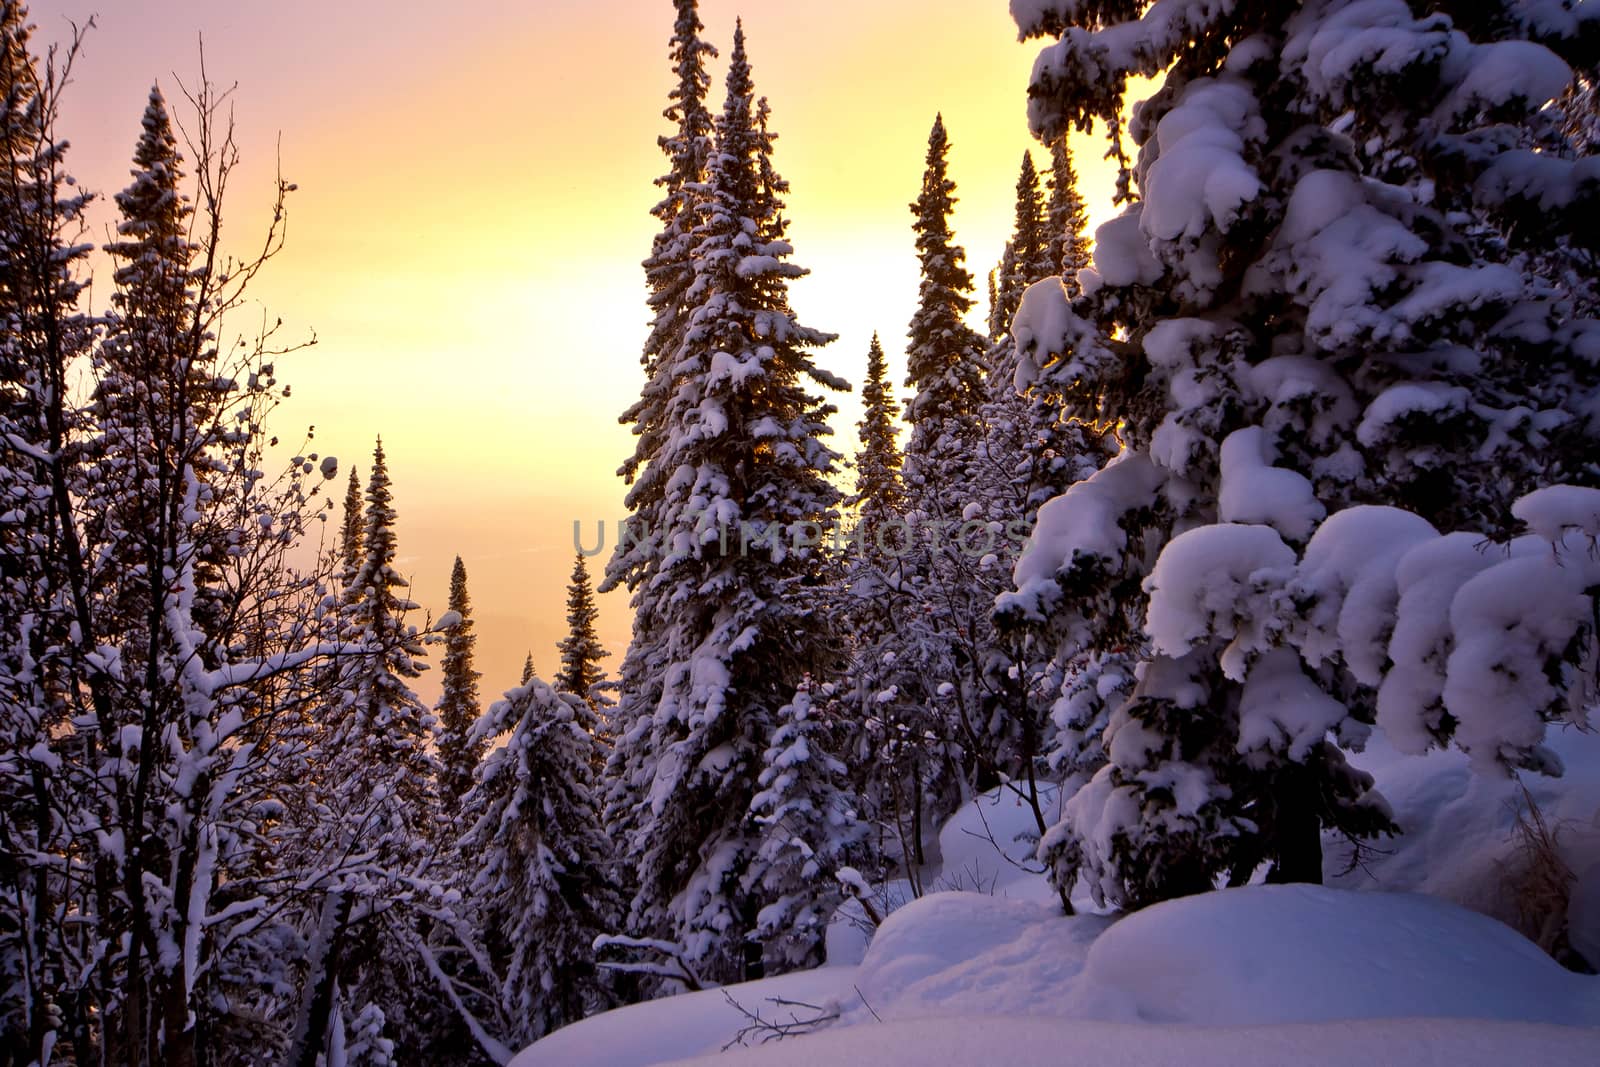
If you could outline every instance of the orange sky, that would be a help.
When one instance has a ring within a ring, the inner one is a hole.
[[[300,187],[290,200],[289,245],[253,293],[290,330],[318,334],[318,346],[279,364],[295,394],[273,429],[296,445],[300,426],[316,424],[320,451],[365,468],[375,434],[385,439],[400,517],[401,569],[414,575],[415,598],[440,614],[455,553],[469,567],[486,697],[515,682],[527,649],[546,678],[556,669],[575,519],[615,525],[624,489],[613,473],[632,445],[616,417],[636,396],[645,317],[640,260],[650,245],[662,106],[673,79],[664,52],[673,12],[668,0],[459,0],[445,5],[404,0],[34,0],[40,41],[64,37],[67,19],[98,15],[66,102],[70,168],[83,184],[108,196],[122,187],[150,81],[178,98],[174,75],[193,82],[201,33],[213,81],[236,82],[237,136],[245,157],[227,216],[230,234],[247,248],[265,219],[279,134],[284,175]],[[907,206],[919,188],[928,127],[941,109],[952,138],[951,166],[961,200],[953,222],[979,279],[993,266],[1009,230],[1017,165],[1032,143],[1025,126],[1025,84],[1037,44],[1018,45],[1004,0],[702,0],[707,33],[726,52],[736,15],[743,13],[758,91],[771,98],[798,262],[814,271],[792,291],[803,322],[841,335],[821,362],[851,381],[859,380],[871,331],[881,331],[898,383],[918,279]],[[1076,141],[1084,191],[1096,220],[1107,216],[1110,176],[1095,144]],[[602,598],[602,634],[618,663],[629,632],[625,594]],[[852,452],[858,401],[841,397],[835,446]],[[432,699],[438,679],[426,676],[418,689]]]

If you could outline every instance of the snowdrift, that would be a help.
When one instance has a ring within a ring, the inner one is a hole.
[[[800,1063],[1070,1062],[1075,1054],[1105,1062],[1285,1063],[1272,1048],[1317,1054],[1311,1062],[1532,1062],[1588,1064],[1600,1046],[1600,980],[1566,972],[1514,931],[1487,917],[1430,897],[1299,886],[1255,886],[1164,903],[1115,922],[1103,916],[1060,917],[1048,905],[966,892],[932,893],[886,919],[862,963],[730,987],[727,995],[770,1018],[791,1012],[768,999],[802,1000],[841,1014],[831,1028],[717,1062]],[[524,1051],[515,1067],[654,1064],[716,1053],[736,1038],[745,1021],[718,990],[613,1011],[569,1027]]]
[[[624,1067],[684,1061],[726,1064],[1019,1064],[1064,1063],[1184,1065],[1313,1064],[1588,1064],[1600,1062],[1600,979],[1569,973],[1494,915],[1511,918],[1500,885],[1516,860],[1515,826],[1522,785],[1473,773],[1460,752],[1401,755],[1378,733],[1354,761],[1373,773],[1406,833],[1350,869],[1336,841],[1325,841],[1330,886],[1249,886],[1173,901],[1119,919],[1091,913],[1065,918],[1033,855],[1038,831],[1030,808],[1003,790],[977,797],[946,822],[936,842],[942,871],[923,877],[930,893],[914,901],[905,881],[886,886],[879,902],[890,915],[869,942],[844,918],[830,931],[828,968],[631,1006],[585,1020],[537,1042],[513,1061],[516,1067]],[[1575,869],[1574,912],[1600,888],[1600,736],[1571,731],[1553,735],[1552,746],[1569,769],[1563,779],[1524,776],[1530,794],[1557,829],[1565,859]],[[748,1020],[728,999],[771,1020],[815,1014],[774,1000],[809,1003],[839,1018],[816,1033],[761,1045],[758,1033],[736,1042]],[[1573,914],[1575,944],[1600,938],[1599,914]],[[1047,821],[1059,817],[1060,796],[1048,789],[1041,799]]]
[[[1046,1064],[1109,1067],[1275,1067],[1286,1064],[1332,1067],[1360,1064],[1414,1067],[1504,1067],[1508,1064],[1587,1065],[1594,1063],[1596,1036],[1587,1032],[1524,1024],[1432,1020],[1374,1021],[1361,1024],[1317,1024],[1240,1028],[1151,1027],[1112,1023],[982,1017],[952,1018],[848,1029],[680,1062],[705,1067],[810,1067],[814,1065],[916,1065],[920,1067],[1039,1067]]]

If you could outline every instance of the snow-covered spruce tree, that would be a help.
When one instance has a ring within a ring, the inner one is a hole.
[[[331,775],[352,805],[347,814],[362,813],[347,825],[348,831],[362,835],[360,844],[392,856],[414,855],[433,832],[437,811],[438,764],[428,745],[434,718],[408,684],[426,668],[423,639],[405,617],[418,606],[403,595],[410,583],[394,569],[397,545],[392,485],[381,440],[376,443],[366,491],[361,562],[344,592],[344,641],[362,651],[350,657],[337,698],[341,701],[332,749],[334,763],[349,773]]]
[[[606,675],[599,662],[611,654],[601,645],[595,625],[598,618],[598,610],[584,556],[580,553],[576,558],[569,585],[567,605],[568,636],[560,642],[561,664],[555,683],[558,690],[576,695],[596,708],[603,698],[600,689]]]
[[[882,655],[893,651],[886,640],[894,629],[894,611],[889,595],[896,578],[886,572],[874,543],[879,536],[897,545],[896,527],[904,521],[905,495],[901,477],[902,457],[895,429],[901,412],[888,377],[887,360],[876,332],[869,347],[862,393],[865,410],[857,425],[858,443],[854,464],[856,472],[855,491],[845,502],[856,524],[855,545],[841,560],[840,611],[849,638],[851,662],[845,682],[860,713],[844,717],[838,751],[850,772],[864,818],[881,824],[893,817],[902,782],[891,755],[891,717],[882,714],[887,708],[871,699],[879,690]]]
[[[340,676],[332,698],[318,779],[327,864],[336,866],[338,856],[360,855],[364,862],[329,879],[336,892],[353,897],[339,989],[345,1008],[374,1004],[383,1010],[389,1035],[404,1049],[426,1049],[444,1027],[436,984],[423,969],[424,930],[414,906],[434,871],[442,815],[439,792],[440,765],[431,747],[435,720],[409,684],[425,669],[424,637],[406,618],[417,606],[404,595],[410,583],[395,570],[397,517],[382,439],[376,443],[366,489],[361,562],[342,595]]]
[[[1045,628],[1063,655],[1134,660],[1113,685],[1103,747],[1109,762],[1072,799],[1044,847],[1064,885],[1083,880],[1096,896],[1134,906],[1246,876],[1265,862],[1273,879],[1319,879],[1322,830],[1363,838],[1392,828],[1386,807],[1337,746],[1359,746],[1370,726],[1381,668],[1307,641],[1296,618],[1325,614],[1355,571],[1332,558],[1327,582],[1291,583],[1300,546],[1310,555],[1322,517],[1356,505],[1402,503],[1438,529],[1512,530],[1511,503],[1542,481],[1593,481],[1594,324],[1572,318],[1570,293],[1529,257],[1531,243],[1593,242],[1593,233],[1572,225],[1595,195],[1569,152],[1524,148],[1571,77],[1558,52],[1576,57],[1592,34],[1592,17],[1549,6],[1440,4],[1419,18],[1403,3],[1326,1],[1295,8],[1177,3],[1146,19],[1120,4],[1016,3],[1023,34],[1059,37],[1041,56],[1030,92],[1030,122],[1043,140],[1120,115],[1128,75],[1167,72],[1161,89],[1134,110],[1138,201],[1098,231],[1093,265],[1075,302],[1052,281],[1030,289],[1013,329],[1027,378],[1060,397],[1069,417],[1117,424],[1126,448],[1118,460],[1046,507],[1001,613]],[[1533,746],[1508,736],[1498,750],[1506,763],[1540,766]]]
[[[206,411],[213,406],[208,369],[216,353],[209,337],[200,335],[207,313],[192,285],[196,249],[188,242],[190,207],[179,191],[181,158],[163,97],[152,88],[143,116],[129,186],[117,195],[117,238],[106,247],[116,267],[105,338],[95,351],[91,476],[85,482],[86,537],[94,544],[95,623],[101,634],[120,645],[119,662],[102,678],[115,706],[115,727],[103,724],[115,766],[140,768],[116,783],[105,800],[125,833],[145,835],[120,870],[132,917],[124,934],[135,944],[163,923],[157,917],[168,905],[147,874],[172,866],[178,826],[151,826],[150,805],[178,800],[165,794],[182,769],[170,750],[145,740],[157,736],[193,737],[184,683],[172,684],[187,658],[214,664],[220,655],[201,632],[176,632],[165,614],[176,608],[190,625],[198,622],[195,609],[216,590],[215,575],[203,573],[201,548],[213,498],[208,478],[220,439]],[[180,977],[146,945],[131,944],[127,981],[130,1011],[147,1012],[144,1001],[165,1002],[164,1010],[124,1022],[137,1029],[160,1029],[168,1012],[187,1012],[187,994],[174,988]],[[167,1053],[179,1060],[196,1055],[192,1033],[172,1042]],[[194,861],[199,849],[183,848]]]
[[[771,901],[757,916],[757,934],[766,944],[769,967],[785,970],[819,965],[823,959],[824,936],[833,913],[854,887],[865,882],[857,868],[872,870],[870,855],[871,832],[854,803],[845,765],[835,755],[841,705],[826,688],[820,695],[834,713],[835,722],[825,721],[814,701],[812,681],[806,678],[778,715],[779,725],[765,754],[751,811],[762,830],[756,856],[747,876],[758,895]]]
[[[972,307],[973,277],[964,265],[965,252],[955,241],[950,225],[956,183],[948,175],[949,139],[940,114],[931,129],[921,192],[911,208],[920,268],[919,301],[910,326],[906,386],[914,391],[904,413],[913,430],[907,445],[904,475],[912,505],[927,509],[957,478],[966,445],[973,437],[973,423],[982,392],[982,338],[966,325],[965,317]],[[939,501],[933,511],[942,514],[949,501]]]
[[[903,511],[904,497],[901,475],[902,458],[895,431],[900,409],[893,396],[885,355],[877,334],[874,333],[869,349],[862,395],[864,407],[862,420],[858,423],[859,447],[854,463],[856,471],[855,493],[844,503],[857,512],[860,520],[869,530],[899,516]]]
[[[342,585],[347,586],[360,566],[364,554],[363,531],[365,521],[358,467],[352,466],[343,503],[338,554]]]
[[[700,220],[707,168],[714,146],[712,116],[705,103],[710,81],[705,62],[718,53],[701,35],[704,28],[698,14],[698,0],[675,0],[676,17],[668,51],[676,79],[664,116],[675,128],[658,142],[669,162],[668,171],[656,180],[664,195],[652,212],[661,225],[644,263],[652,320],[641,358],[645,379],[639,400],[620,417],[636,436],[635,450],[618,472],[630,486],[626,501],[629,517],[618,531],[617,543],[600,584],[601,592],[624,586],[631,592],[632,636],[620,667],[618,703],[607,718],[616,741],[608,756],[604,785],[605,822],[613,834],[624,840],[637,828],[649,782],[649,721],[661,699],[661,684],[669,653],[662,643],[667,632],[657,610],[664,592],[656,580],[660,561],[658,553],[667,470],[655,463],[667,443],[666,410],[677,385],[675,354],[682,341],[692,304],[688,293],[695,282],[693,233]]]
[[[966,519],[988,521],[995,530],[1016,534],[1031,528],[1041,505],[1096,470],[1107,457],[1110,443],[1091,427],[1064,419],[1059,404],[1020,385],[1010,321],[1027,287],[1060,272],[1059,256],[1086,256],[1083,209],[1063,137],[1057,144],[1051,197],[1047,211],[1029,155],[1025,157],[1018,183],[1009,259],[996,295],[1001,320],[986,354],[985,398],[980,409],[981,436],[971,458]],[[1051,709],[1064,677],[1049,647],[1020,632],[994,632],[987,614],[974,624],[973,654],[980,666],[973,697],[976,752],[1008,780],[1028,783],[1027,796],[1042,820],[1035,776],[1046,748],[1054,748]],[[983,566],[969,566],[971,582],[991,599],[1009,588],[1009,569],[1015,561],[1016,540],[996,539],[996,555]]]
[[[152,85],[135,151],[132,183],[115,197],[120,216],[116,239],[105,247],[117,266],[107,342],[98,350],[97,418],[105,435],[143,422],[152,440],[117,442],[122,452],[135,455],[152,447],[166,447],[166,437],[185,438],[189,424],[209,432],[214,353],[206,338],[195,336],[193,261],[198,251],[188,238],[193,210],[181,190],[183,160],[160,87]],[[149,502],[122,501],[123,508],[149,507]],[[135,524],[142,520],[136,512],[127,519]],[[174,366],[187,362],[181,375]]]
[[[516,1040],[526,1044],[557,1028],[611,1004],[610,990],[595,966],[593,944],[597,936],[613,930],[623,911],[610,841],[602,827],[591,767],[597,720],[589,702],[533,679],[492,706],[477,730],[476,739],[505,738],[482,762],[475,785],[462,804],[477,819],[460,844],[476,870],[471,893],[482,915],[491,962],[500,981],[501,1008]]]
[[[879,601],[879,627],[864,638],[855,656],[852,685],[864,722],[878,725],[872,769],[884,779],[869,785],[869,793],[881,799],[880,814],[894,822],[903,864],[912,870],[924,864],[924,833],[957,804],[965,789],[964,753],[957,742],[963,658],[959,633],[969,617],[986,618],[967,582],[950,568],[950,528],[962,521],[972,452],[979,437],[977,416],[982,394],[982,337],[966,325],[974,282],[950,226],[956,184],[948,175],[949,137],[940,115],[930,131],[921,189],[910,207],[921,272],[918,305],[909,326],[906,385],[915,390],[904,411],[911,428],[902,465],[904,513],[865,531],[865,568],[858,566],[853,588]]]
[[[980,436],[977,413],[983,397],[983,338],[965,324],[965,317],[972,307],[973,277],[964,265],[965,251],[955,241],[950,224],[956,184],[948,175],[949,139],[941,117],[937,116],[930,134],[921,192],[911,206],[920,268],[919,301],[909,327],[906,385],[914,391],[904,413],[912,429],[905,450],[903,474],[908,507],[924,520],[957,520],[964,508],[971,448]]]
[[[1077,177],[1067,136],[1063,135],[1052,144],[1052,164],[1046,213],[1051,273],[1060,277],[1070,297],[1077,294],[1076,276],[1078,271],[1090,264],[1090,242],[1086,232],[1088,220],[1083,199],[1077,187]]]
[[[1046,206],[1039,175],[1030,153],[1025,151],[1017,180],[1013,231],[1006,247],[1006,252],[996,272],[995,304],[991,311],[991,325],[996,339],[1007,330],[1027,287],[1037,280],[1057,274],[1057,235],[1052,232],[1046,217]]]
[[[662,650],[662,696],[653,714],[618,741],[638,751],[645,776],[643,821],[626,846],[640,877],[628,920],[632,933],[677,941],[704,978],[724,980],[759,959],[756,916],[768,901],[744,883],[756,840],[748,809],[776,716],[802,677],[829,658],[827,624],[812,611],[822,562],[819,527],[829,524],[840,496],[828,479],[838,458],[822,441],[832,409],[808,387],[848,388],[814,364],[810,351],[833,338],[798,324],[788,304],[787,283],[805,272],[787,261],[791,246],[762,236],[777,232],[783,186],[770,171],[773,135],[760,129],[742,26],[737,30],[701,223],[695,228],[693,305],[670,371],[678,384],[667,407],[662,447],[643,476],[661,485],[659,571],[652,583],[661,599],[656,631],[638,635]]]
[[[985,388],[980,413],[982,443],[971,462],[969,500],[983,503],[985,517],[1001,521],[1017,520],[1030,528],[1040,505],[1099,467],[1107,451],[1093,429],[1063,419],[1059,405],[1028,390],[1029,381],[1016,378],[1018,362],[1010,325],[1025,289],[1060,272],[1059,256],[1084,257],[1088,243],[1082,229],[1084,217],[1070,162],[1064,148],[1059,149],[1048,216],[1040,192],[1038,178],[1027,155],[1018,184],[1011,248],[1015,251],[1009,274],[997,294],[1003,317],[995,340],[985,354]]]
[[[61,771],[62,753],[71,746],[72,615],[66,594],[71,584],[60,551],[78,532],[59,528],[61,509],[74,485],[66,464],[55,462],[75,425],[65,386],[69,368],[87,349],[87,324],[77,313],[81,260],[87,249],[76,244],[87,198],[71,186],[53,129],[59,85],[67,72],[35,62],[25,4],[0,2],[0,324],[0,550],[0,616],[8,621],[0,641],[0,828],[7,858],[0,862],[0,1045],[19,1062],[42,1060],[83,1018],[73,997],[69,954],[93,936],[83,928],[72,937],[58,925],[58,917],[76,911],[68,878],[90,863],[74,841],[80,829],[98,818]]]
[[[281,245],[282,183],[264,250],[255,261],[225,266],[219,247],[221,192],[236,161],[210,85],[194,93],[195,208],[179,194],[180,162],[162,99],[152,94],[135,154],[134,182],[119,197],[112,314],[92,363],[101,379],[88,411],[86,455],[71,455],[82,490],[55,500],[64,520],[92,540],[85,553],[62,552],[82,646],[73,650],[79,695],[72,760],[62,770],[95,805],[102,829],[94,834],[95,894],[80,907],[95,920],[96,953],[123,946],[114,964],[83,973],[74,998],[86,1021],[73,1037],[118,1062],[191,1063],[209,1052],[228,1059],[237,1049],[270,1047],[276,1036],[262,1020],[289,975],[281,956],[288,932],[283,921],[245,920],[272,892],[277,844],[265,827],[281,804],[292,745],[272,729],[286,714],[290,680],[320,653],[308,640],[307,582],[291,572],[284,556],[319,512],[315,482],[336,472],[334,462],[298,455],[280,480],[268,479],[264,420],[281,396],[272,375],[273,335],[240,338],[221,356],[215,339],[252,278]]]
[[[442,695],[434,711],[438,726],[439,789],[441,798],[452,803],[459,800],[471,786],[473,777],[484,750],[483,742],[472,736],[473,728],[481,714],[478,683],[481,676],[473,662],[476,640],[465,565],[458,555],[453,565],[448,598],[448,611],[452,617],[441,658]]]

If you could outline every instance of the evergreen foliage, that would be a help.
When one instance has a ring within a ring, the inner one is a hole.
[[[475,819],[461,846],[475,867],[470,889],[482,913],[490,961],[500,981],[500,1006],[516,1040],[525,1043],[611,1003],[610,989],[594,965],[594,938],[613,929],[622,912],[622,900],[615,883],[611,845],[602,827],[591,771],[596,717],[586,701],[533,679],[492,706],[473,736],[477,743],[503,738],[482,763],[474,785],[461,804]]]
[[[925,498],[958,471],[963,445],[972,439],[971,425],[982,392],[982,340],[963,320],[972,305],[973,276],[964,267],[965,251],[955,243],[949,220],[954,207],[956,183],[948,177],[949,140],[941,116],[937,116],[930,134],[921,192],[911,207],[921,274],[918,305],[910,326],[906,385],[915,391],[904,412],[913,430],[906,449],[906,479],[918,507],[932,502]]]
[[[473,740],[472,730],[481,714],[478,685],[481,674],[474,667],[475,633],[465,565],[458,555],[453,565],[448,598],[448,611],[455,619],[448,629],[441,660],[442,692],[434,713],[438,726],[439,787],[441,798],[449,802],[459,801],[469,787],[483,752],[483,742]]]
[[[663,528],[666,467],[658,461],[667,444],[666,409],[678,382],[675,355],[683,340],[691,308],[690,289],[695,282],[694,233],[701,217],[709,162],[714,148],[713,119],[705,103],[710,81],[705,65],[717,50],[703,38],[697,0],[675,0],[676,17],[668,51],[677,81],[664,114],[675,130],[658,142],[670,165],[656,183],[665,193],[652,212],[661,224],[644,265],[652,315],[650,332],[641,357],[645,378],[639,399],[620,419],[634,429],[635,451],[618,472],[631,487],[625,500],[630,518],[619,531],[617,544],[599,587],[602,592],[622,586],[631,592],[632,636],[620,667],[618,705],[609,717],[617,740],[606,761],[605,823],[619,837],[626,838],[636,829],[648,783],[648,721],[661,701],[661,685],[669,651],[662,643],[663,625],[659,610],[666,593],[659,581],[658,534]]]
[[[576,558],[568,591],[567,609],[568,636],[560,642],[561,668],[556,679],[556,689],[578,696],[594,706],[600,699],[599,688],[606,677],[599,663],[610,655],[601,645],[595,626],[599,614],[584,557],[580,553]]]
[[[628,922],[633,933],[679,942],[703,975],[724,978],[741,972],[764,900],[745,880],[756,842],[746,814],[777,714],[805,673],[822,666],[829,639],[811,605],[822,565],[820,550],[792,532],[830,524],[840,495],[828,479],[838,458],[823,442],[832,408],[808,387],[845,388],[844,383],[816,367],[810,352],[833,338],[799,324],[788,304],[787,283],[805,272],[791,263],[778,216],[786,187],[771,168],[772,135],[756,102],[742,27],[737,28],[701,222],[695,229],[693,307],[672,367],[678,383],[668,408],[663,448],[650,464],[665,491],[659,512],[657,586],[672,593],[647,640],[663,651],[660,701],[651,717],[622,721],[617,753],[637,753],[647,808],[628,845],[640,875]]]
[[[354,577],[364,555],[364,516],[362,500],[362,489],[357,468],[352,465],[342,508],[341,528],[338,552],[342,580],[346,586]]]
[[[778,724],[766,753],[750,809],[762,833],[748,876],[760,896],[771,901],[758,913],[756,935],[766,943],[769,965],[781,969],[815,966],[823,962],[824,939],[829,921],[847,894],[847,882],[863,880],[857,867],[874,870],[869,860],[870,829],[853,804],[845,766],[834,754],[833,733],[839,728],[836,720],[842,706],[825,691],[823,708],[814,703],[812,682],[807,678],[778,714]]]
[[[859,447],[855,461],[857,475],[855,492],[845,503],[857,510],[859,521],[871,532],[903,511],[903,488],[901,482],[902,459],[895,431],[895,425],[899,415],[899,406],[893,397],[885,356],[878,335],[874,333],[869,350],[865,381],[862,392],[864,407],[862,420],[858,423]]]
[[[1052,166],[1046,215],[1048,230],[1050,273],[1061,277],[1069,295],[1075,296],[1077,292],[1076,276],[1078,271],[1090,265],[1091,242],[1086,233],[1088,221],[1084,201],[1078,189],[1078,179],[1067,136],[1056,138],[1052,148]]]
[[[1067,417],[1119,427],[1123,456],[1048,506],[1001,613],[1011,624],[1034,625],[1059,647],[1073,732],[1107,761],[1074,796],[1044,846],[1064,887],[1081,880],[1100,898],[1134,906],[1244,878],[1266,863],[1274,880],[1320,880],[1323,833],[1364,841],[1395,828],[1369,777],[1346,764],[1373,723],[1386,673],[1410,667],[1355,641],[1353,629],[1385,622],[1329,622],[1345,598],[1395,597],[1398,553],[1444,529],[1482,540],[1515,532],[1514,503],[1547,482],[1593,483],[1592,420],[1581,414],[1600,386],[1584,348],[1594,324],[1574,316],[1574,293],[1548,259],[1582,247],[1592,237],[1565,212],[1590,196],[1573,147],[1549,140],[1557,113],[1540,105],[1561,93],[1583,48],[1576,23],[1516,4],[1439,4],[1419,15],[1403,5],[1326,2],[1301,8],[1177,4],[1157,19],[1117,5],[1037,4],[1017,10],[1024,33],[1061,38],[1032,90],[1030,121],[1042,140],[1120,115],[1129,76],[1166,70],[1163,86],[1134,112],[1136,201],[1098,231],[1093,264],[1077,301],[1049,282],[1028,292],[1013,330],[1025,379],[1060,399]],[[1532,726],[1510,716],[1457,742],[1490,747],[1511,765],[1546,769]],[[1436,744],[1457,732],[1455,712],[1424,711]],[[1062,753],[1081,781],[1097,757]],[[1463,606],[1430,626],[1468,625],[1473,615]],[[1527,375],[1529,345],[1538,345],[1541,382]],[[1472,75],[1515,54],[1494,78]]]
[[[419,606],[404,595],[410,584],[394,567],[397,552],[396,513],[382,440],[377,441],[366,488],[361,563],[344,591],[343,641],[359,652],[351,657],[341,679],[332,752],[346,810],[345,823],[360,834],[365,845],[398,855],[414,851],[432,836],[437,815],[438,763],[429,746],[435,719],[408,684],[426,669],[423,637],[405,618]]]

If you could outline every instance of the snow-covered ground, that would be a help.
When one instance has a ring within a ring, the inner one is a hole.
[[[1573,947],[1600,968],[1600,734],[1565,727],[1551,729],[1547,743],[1566,769],[1559,779],[1525,773],[1518,781],[1472,773],[1466,756],[1456,751],[1435,751],[1421,758],[1397,753],[1378,731],[1364,753],[1352,756],[1350,761],[1373,774],[1405,834],[1397,840],[1381,843],[1354,868],[1349,867],[1349,849],[1329,841],[1325,846],[1328,882],[1348,888],[1416,892],[1440,897],[1509,921],[1515,916],[1515,902],[1506,896],[1507,877],[1523,861],[1513,828],[1524,805],[1523,785],[1542,813],[1575,880],[1568,918]]]
[[[830,939],[831,965],[820,970],[659,1000],[587,1019],[536,1043],[514,1061],[515,1067],[620,1067],[681,1061],[726,1064],[957,1064],[984,1063],[1202,1064],[1591,1064],[1600,1061],[1600,979],[1567,972],[1510,927],[1442,897],[1493,912],[1506,906],[1487,888],[1514,859],[1515,784],[1471,775],[1461,756],[1400,757],[1379,738],[1362,760],[1378,777],[1408,835],[1327,886],[1253,886],[1174,901],[1117,920],[1094,914],[1063,918],[1020,833],[1034,825],[1031,812],[1009,795],[988,795],[962,809],[939,834],[942,870],[925,896],[894,911],[868,944],[841,924]],[[1570,778],[1529,783],[1578,869],[1591,859],[1600,802],[1600,737],[1569,734],[1558,742]],[[839,1016],[819,1032],[764,1043],[742,1011],[779,1022],[821,1014]],[[1340,870],[1342,856],[1330,848],[1330,873]]]

